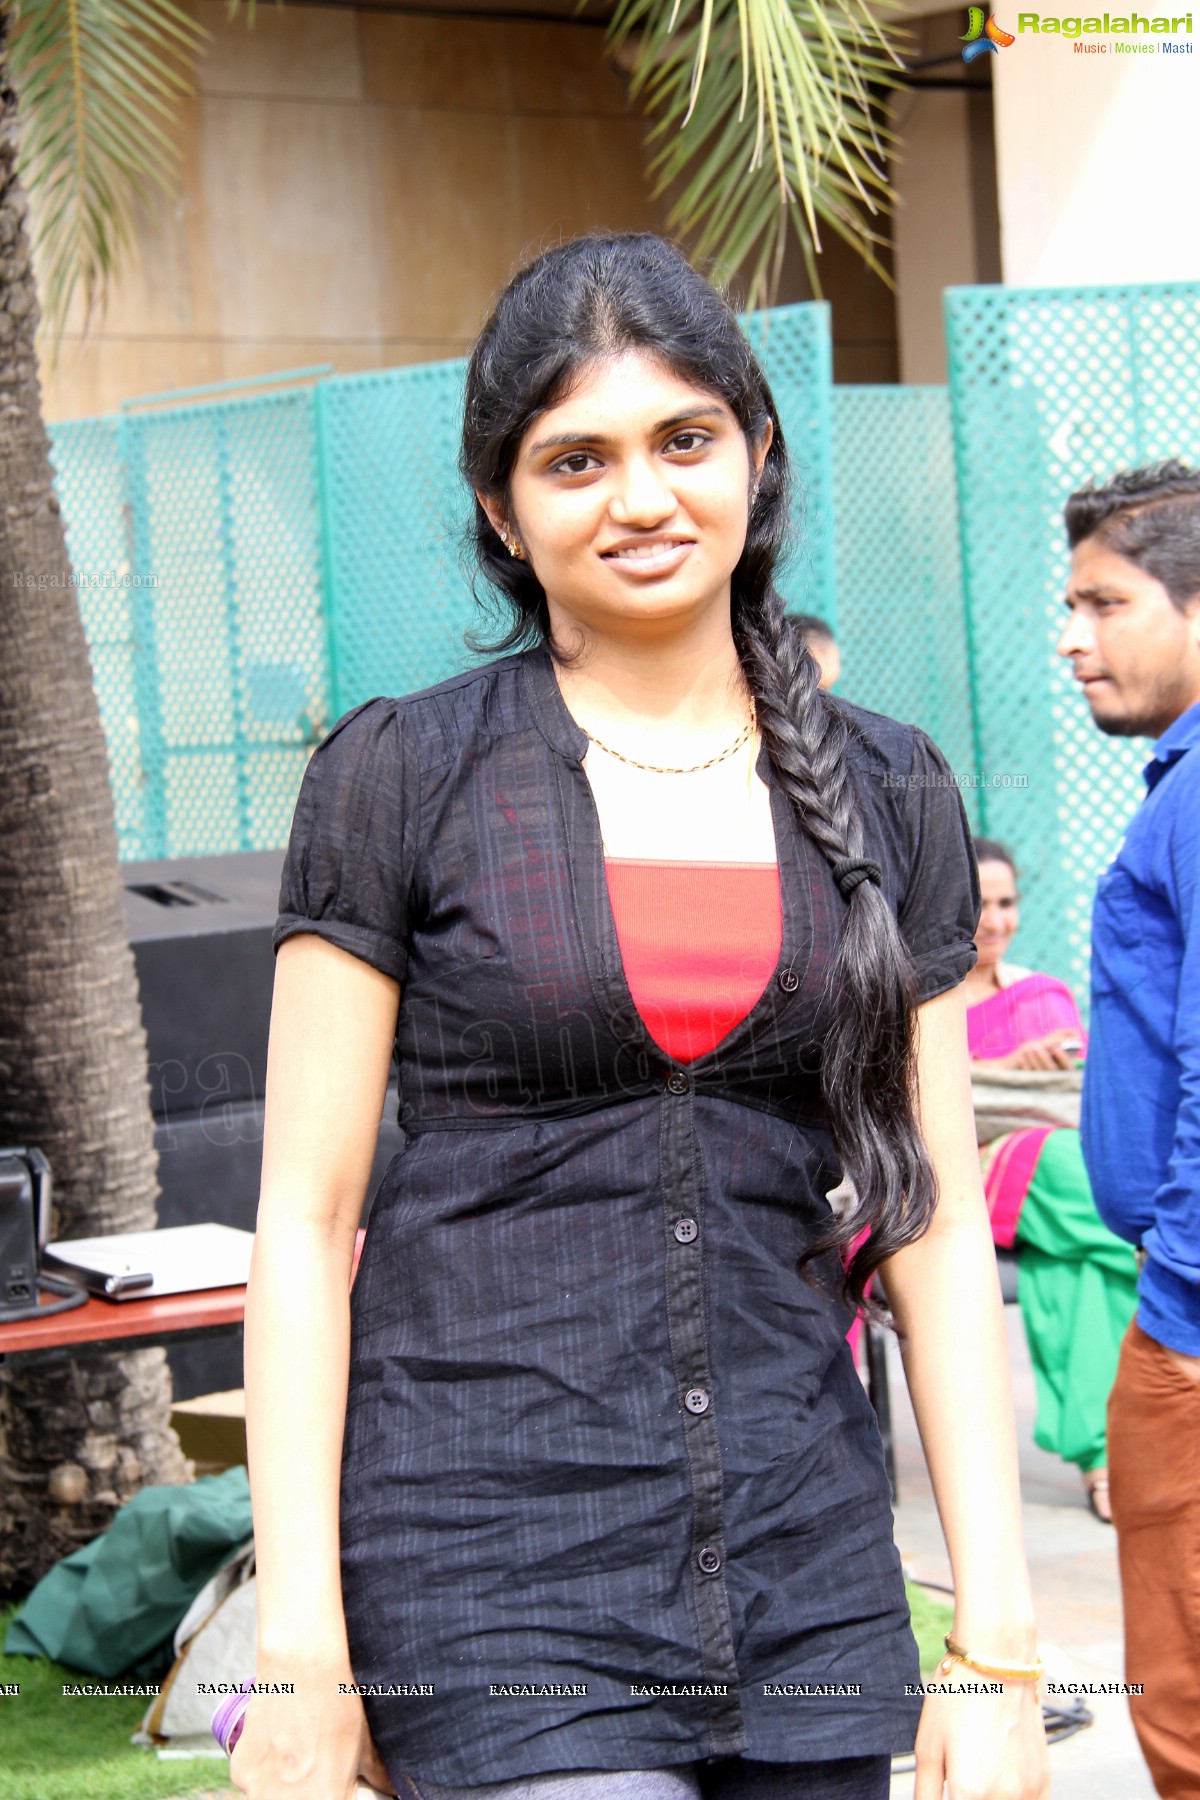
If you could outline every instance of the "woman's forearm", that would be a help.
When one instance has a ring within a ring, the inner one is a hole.
[[[1023,1543],[1016,1436],[1002,1304],[986,1211],[981,1201],[972,1196],[942,1204],[927,1235],[889,1259],[881,1271],[891,1309],[899,1327],[906,1375],[951,1562],[956,1596],[955,1635],[974,1653],[1015,1662],[1030,1661],[1036,1646],[1034,1612]]]
[[[340,1472],[348,1380],[349,1342],[349,1287],[354,1237],[312,1218],[274,1216],[264,1223],[261,1213],[248,1288],[245,1321],[245,1375],[248,1458],[256,1544],[259,1669],[296,1660],[348,1663],[340,1578],[339,1516]]]
[[[245,1360],[248,1454],[258,1573],[258,1658],[346,1663],[346,1636],[340,1578],[339,1522],[341,1462],[349,1372],[349,1287],[355,1239],[375,1150],[396,1026],[399,983],[316,935],[302,933],[283,942],[277,955],[268,1058],[261,1189],[245,1319]]]
[[[982,1182],[972,1109],[964,995],[961,984],[921,1005],[917,1016],[918,1108],[921,1128],[936,1177],[938,1200],[926,1234],[885,1261],[879,1272],[900,1331],[906,1374],[954,1575],[957,1633],[972,1652],[1014,1662],[1029,1660],[1035,1643],[1033,1607],[1023,1545],[1015,1427],[1000,1287]]]

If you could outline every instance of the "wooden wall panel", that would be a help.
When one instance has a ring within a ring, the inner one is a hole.
[[[509,23],[364,13],[358,15],[365,98],[376,105],[462,112],[507,113],[513,109],[513,44],[517,28]],[[564,39],[585,34],[558,28]]]
[[[417,340],[452,338],[465,343],[478,331],[487,299],[519,249],[514,200],[514,118],[504,114],[430,112],[407,109],[378,109],[372,122],[379,187],[379,209],[373,234],[382,271],[382,328],[388,336]]]
[[[56,368],[41,354],[45,409],[49,420],[112,411],[124,397],[329,361],[345,372],[457,355],[468,349],[494,293],[529,253],[587,228],[661,229],[663,210],[647,197],[640,116],[628,103],[623,79],[603,60],[603,32],[578,24],[442,20],[298,5],[258,6],[254,28],[227,18],[224,0],[187,0],[212,37],[197,72],[197,94],[179,110],[180,192],[139,223],[138,251],[84,336],[82,306],[76,305]]]
[[[352,102],[364,98],[357,16],[352,10],[315,6],[258,4],[253,26],[247,26],[245,7],[230,21],[223,0],[192,0],[187,9],[211,34],[208,49],[197,69],[197,87],[200,94]]]
[[[197,201],[193,235],[197,299],[196,331],[224,340],[233,336],[328,339],[377,336],[381,331],[370,120],[365,107],[290,100],[259,101],[210,96],[203,99]]]
[[[115,413],[122,398],[226,380],[222,347],[214,342],[184,337],[160,337],[147,334],[117,336],[95,331],[85,339],[67,337],[63,341],[57,366],[53,368],[44,349],[40,360],[44,418],[48,421]]]
[[[650,229],[661,223],[657,211],[647,196],[642,145],[643,126],[635,119],[527,116],[513,120],[517,146],[517,233],[524,249],[535,249],[589,229]]]
[[[625,80],[601,54],[603,34],[599,29],[524,22],[508,27],[513,64],[514,107],[517,112],[566,116],[623,118],[638,115],[629,106]]]

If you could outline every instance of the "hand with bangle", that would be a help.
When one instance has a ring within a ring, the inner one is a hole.
[[[955,1664],[959,1663],[983,1676],[1006,1683],[1039,1683],[1045,1672],[1045,1665],[1040,1659],[1031,1664],[1008,1664],[978,1657],[959,1644],[950,1634],[943,1637],[947,1652],[934,1672],[935,1678],[942,1680],[952,1672]]]
[[[1023,1632],[994,1655],[971,1635],[966,1644],[950,1633],[944,1637],[946,1653],[923,1686],[926,1697],[917,1742],[917,1769],[913,1800],[941,1800],[946,1790],[951,1800],[967,1800],[967,1796],[1011,1794],[1025,1800],[1050,1800],[1050,1777],[1046,1760],[1040,1684],[1046,1667],[1036,1653],[1027,1661],[1010,1660],[1013,1649],[1024,1652]]]

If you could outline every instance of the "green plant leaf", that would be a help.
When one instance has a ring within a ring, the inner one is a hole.
[[[181,98],[192,91],[190,76],[196,55],[208,33],[171,0],[11,0],[10,66],[20,108],[20,174],[33,203],[40,265],[40,299],[55,358],[75,292],[82,285],[88,318],[134,238],[135,205],[174,191],[180,151],[173,131]]]
[[[740,273],[751,305],[772,300],[788,235],[798,239],[815,293],[823,227],[847,241],[874,272],[892,285],[879,253],[887,241],[876,222],[892,208],[885,161],[894,142],[881,117],[881,100],[899,79],[898,30],[879,21],[860,0],[619,0],[609,29],[610,50],[625,46],[632,90],[650,117],[651,176],[657,193],[674,190],[668,226],[687,240],[695,257],[715,263],[726,280]]]

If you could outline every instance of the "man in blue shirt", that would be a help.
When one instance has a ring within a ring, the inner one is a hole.
[[[1104,487],[1073,494],[1065,513],[1072,560],[1059,653],[1070,658],[1099,730],[1114,736],[1154,735],[1154,754],[1144,770],[1148,791],[1097,891],[1093,913],[1090,1042],[1083,1087],[1082,1146],[1098,1209],[1107,1226],[1143,1252],[1137,1313],[1127,1332],[1109,1405],[1109,1473],[1123,1588],[1127,1681],[1145,1688],[1129,1700],[1133,1721],[1159,1796],[1200,1796],[1200,474],[1172,461],[1121,474]]]

